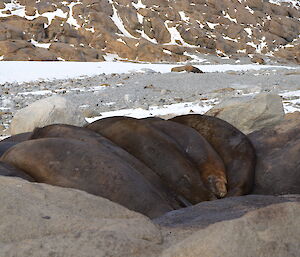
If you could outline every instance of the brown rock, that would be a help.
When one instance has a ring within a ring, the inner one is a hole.
[[[57,57],[59,57],[65,60],[78,61],[102,61],[104,60],[103,55],[102,57],[103,52],[98,50],[89,48],[81,47],[73,47],[67,44],[61,43],[52,43],[49,49],[51,53],[52,52],[55,53]]]
[[[258,56],[253,56],[255,57],[251,58],[251,62],[261,64],[265,64],[265,63],[264,59]]]
[[[300,194],[300,175],[298,165],[298,154],[300,147],[300,112],[289,115],[286,115],[285,119],[278,124],[272,127],[263,129],[259,131],[251,133],[249,137],[253,144],[256,150],[257,158],[256,174],[255,179],[255,184],[253,192],[255,194],[270,194],[274,195],[283,194]]]
[[[171,70],[171,72],[181,72],[183,71],[195,73],[203,73],[203,71],[202,71],[196,67],[195,67],[191,65],[187,65],[183,66],[173,67]]]
[[[31,6],[26,6],[25,10],[25,14],[28,16],[34,16],[36,13],[37,9],[35,7]]]

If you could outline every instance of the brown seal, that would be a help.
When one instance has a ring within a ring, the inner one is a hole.
[[[223,160],[226,168],[228,192],[227,196],[239,196],[249,194],[253,188],[256,159],[255,150],[247,136],[227,122],[218,118],[205,115],[193,114],[178,116],[171,119],[171,120],[191,127],[200,133],[212,146]]]
[[[144,176],[161,194],[164,199],[175,209],[187,206],[182,202],[178,202],[175,192],[168,190],[164,185],[159,177],[149,168],[143,163],[132,155],[106,138],[99,134],[95,132],[85,128],[70,125],[62,124],[52,124],[54,125],[49,125],[42,128],[35,128],[30,138],[28,139],[51,138],[69,138],[74,139],[93,144],[97,147],[100,143],[100,147],[106,149],[116,155]]]
[[[18,177],[22,178],[23,179],[27,180],[31,182],[34,182],[35,180],[23,171],[7,163],[1,162],[0,160],[0,176]]]
[[[4,142],[0,141],[0,158],[4,153],[4,152],[8,150],[10,148],[18,143],[19,142],[13,142],[7,141],[9,142]]]
[[[132,210],[140,212],[152,218],[159,216],[174,209],[161,197],[159,192],[138,172],[132,167],[116,155],[103,146],[66,138],[43,138],[22,142],[7,150],[0,160],[23,170],[38,182],[46,183],[58,186],[80,189],[92,194],[101,196],[123,205]]]
[[[209,189],[214,193],[216,197],[221,198],[225,196],[227,192],[226,185],[227,184],[225,168],[224,164],[222,160],[212,147],[198,132],[191,128],[187,126],[174,122],[165,120],[158,118],[147,118],[142,120],[149,123],[157,129],[173,139],[178,145],[183,154],[194,163],[202,179]]]
[[[193,204],[217,198],[208,189],[204,184],[199,175],[198,171],[192,162],[185,157],[174,140],[150,124],[133,118],[113,117],[109,118],[98,120],[86,126],[87,128],[92,130],[101,134],[120,146],[140,160],[150,168],[164,181],[165,185],[175,191],[179,196],[183,197],[188,201]]]
[[[21,142],[25,141],[29,139],[32,133],[33,132],[24,132],[26,133],[21,133],[13,135],[2,140],[0,142]]]

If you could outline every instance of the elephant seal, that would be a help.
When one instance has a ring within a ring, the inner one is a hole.
[[[112,142],[108,139],[97,133],[88,129],[71,125],[63,124],[53,124],[40,128],[35,128],[32,133],[29,139],[52,138],[67,138],[79,140],[87,143],[94,144],[95,147],[100,144],[100,147],[106,149],[116,155],[144,176],[161,194],[164,199],[175,209],[176,209],[188,206],[179,199],[177,199],[175,192],[168,190],[164,185],[159,177],[149,168],[146,165],[123,149]]]
[[[227,184],[225,168],[224,164],[222,160],[212,147],[198,132],[191,128],[187,126],[174,122],[166,120],[159,118],[153,118],[149,118],[141,119],[145,122],[149,123],[157,129],[169,136],[178,144],[179,148],[187,158],[191,160],[197,168],[202,179],[208,188],[214,193],[216,197],[221,198],[225,196],[227,192],[226,185]]]
[[[119,117],[111,117],[95,121],[85,127],[90,129],[106,137],[116,144],[118,145],[140,160],[155,172],[171,190],[176,192],[176,194],[184,198],[191,203],[194,204],[204,201],[211,200],[216,198],[205,185],[201,179],[197,170],[193,163],[185,157],[172,138],[171,138],[151,125],[136,119],[127,117],[123,118]]]
[[[27,180],[31,182],[34,182],[35,180],[23,171],[22,170],[18,169],[11,165],[7,163],[1,162],[0,160],[0,176],[21,177],[20,178]]]
[[[169,120],[180,123],[193,128],[201,134],[212,146],[223,160],[226,168],[227,178],[227,187],[228,191],[227,196],[239,196],[251,193],[254,183],[256,157],[255,150],[248,137],[236,128],[227,122],[218,118],[205,115],[193,114],[178,116]]]
[[[24,132],[26,133],[21,133],[13,135],[2,140],[0,142],[22,142],[28,140],[29,140],[30,136],[31,136],[32,132]]]
[[[101,196],[120,204],[130,209],[144,214],[152,218],[157,217],[173,209],[160,195],[154,187],[138,172],[116,155],[102,146],[67,138],[43,138],[22,142],[7,150],[0,160],[23,170],[38,182],[59,186],[79,189],[95,195]]]
[[[4,142],[0,141],[0,158],[4,153],[4,152],[8,150],[10,148],[18,143],[19,142],[13,142],[7,141],[9,142]]]

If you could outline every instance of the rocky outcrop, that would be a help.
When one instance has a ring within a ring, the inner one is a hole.
[[[216,256],[232,257],[245,256],[260,256],[264,257],[279,256],[297,256],[299,253],[299,240],[296,238],[300,236],[299,228],[300,224],[300,206],[299,197],[292,198],[283,198],[260,196],[246,196],[242,197],[236,197],[199,204],[195,206],[171,212],[163,216],[156,221],[161,227],[165,240],[165,244],[169,246],[161,255],[161,257],[188,257],[201,256],[205,257]]]
[[[244,256],[260,256],[264,257],[279,256],[299,256],[300,196],[252,196],[235,197],[203,203],[168,213],[152,221],[140,214],[131,211],[108,200],[78,190],[56,187],[44,184],[30,183],[18,178],[9,178],[0,176],[0,245],[0,256],[44,257],[49,256],[63,257],[80,256],[84,257],[97,256],[135,257],[140,256],[158,257],[173,256],[223,256],[227,257]]]
[[[259,131],[251,133],[249,137],[253,144],[256,150],[257,160],[255,182],[253,193],[256,194],[268,194],[272,195],[287,194],[300,194],[300,179],[299,160],[298,156],[300,149],[300,112],[286,115],[285,119],[275,126],[263,129]]]
[[[84,0],[67,2],[59,0],[50,1],[42,0],[38,2],[23,0],[18,1],[12,0],[12,2],[0,1],[0,40],[9,45],[14,41],[22,40],[23,45],[18,44],[18,51],[10,52],[1,48],[0,55],[2,60],[59,60],[90,61],[101,61],[106,53],[118,54],[121,59],[144,61],[163,61],[172,62],[185,61],[191,58],[184,53],[213,53],[222,56],[236,57],[242,55],[246,56],[254,54],[265,55],[299,63],[299,47],[300,19],[299,4],[286,2],[217,0],[205,1],[183,0],[177,1],[157,0],[106,0],[96,1]],[[176,52],[167,48],[175,46]],[[57,51],[58,47],[69,52],[65,54],[64,50]]]
[[[284,112],[281,97],[274,94],[270,94],[263,93],[252,96],[233,97],[224,100],[219,104],[215,106],[206,113],[208,115],[220,118],[228,122],[246,134],[250,133],[256,130],[266,127],[274,125],[282,120],[284,116]]]
[[[52,96],[37,101],[24,108],[19,110],[15,113],[11,123],[10,130],[12,135],[25,132],[30,132],[36,127],[42,127],[50,124],[61,123],[82,126],[85,122],[84,118],[82,113],[78,111],[75,104],[71,101],[61,96]]]
[[[30,183],[20,179],[0,177],[1,204],[0,211],[0,242],[1,246],[0,251],[1,256],[43,257],[50,256],[64,257],[79,256],[85,257],[92,256],[156,256],[156,247],[163,241],[159,230],[149,219],[140,214],[131,211],[117,204],[105,199],[91,195],[79,190],[61,188],[43,184]]]
[[[171,72],[183,72],[183,71],[195,73],[203,73],[203,71],[202,71],[198,68],[194,66],[190,65],[184,65],[186,66],[181,66],[173,67],[171,70]]]

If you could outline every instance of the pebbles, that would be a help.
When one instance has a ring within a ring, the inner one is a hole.
[[[0,107],[1,115],[0,126],[8,127],[14,111],[25,107],[29,104],[42,98],[57,94],[72,98],[87,116],[99,115],[103,112],[129,108],[139,108],[147,109],[151,106],[156,105],[166,105],[181,102],[185,102],[200,101],[200,99],[210,99],[215,98],[220,99],[227,97],[244,94],[251,94],[261,92],[270,92],[279,93],[285,90],[291,91],[300,89],[300,69],[295,69],[292,75],[285,75],[289,74],[286,69],[273,69],[259,70],[259,76],[254,76],[258,71],[236,72],[234,76],[229,73],[206,73],[202,74],[180,73],[167,73],[163,74],[155,72],[122,74],[101,75],[93,77],[86,77],[78,79],[73,79],[46,81],[39,81],[19,84],[17,83],[6,83],[0,86]]]

